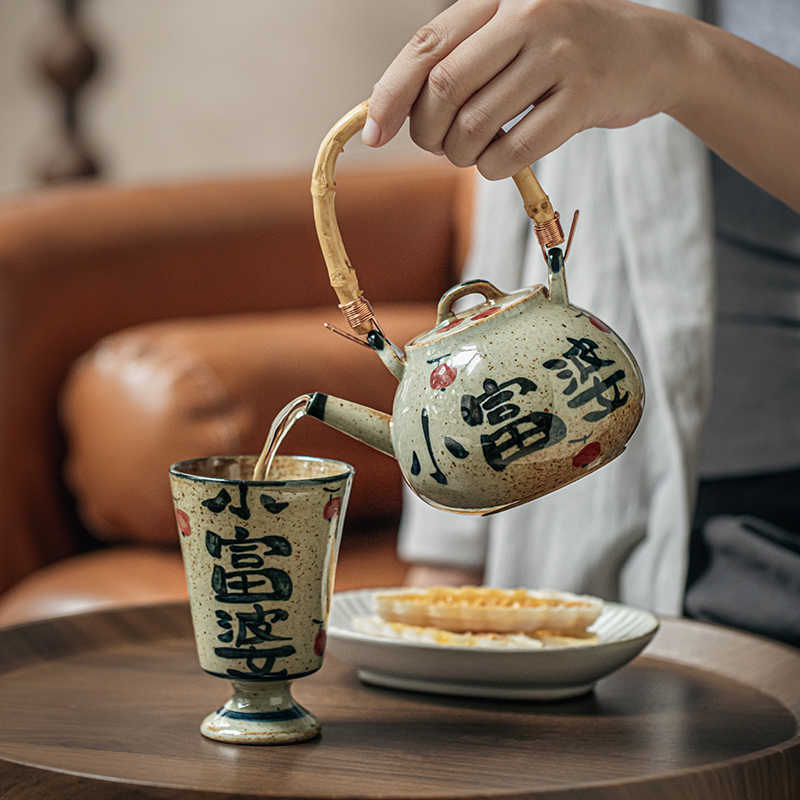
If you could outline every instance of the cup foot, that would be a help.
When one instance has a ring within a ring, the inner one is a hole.
[[[272,745],[296,743],[312,739],[320,734],[320,724],[316,717],[293,699],[290,689],[291,682],[278,682],[273,684],[245,686],[241,683],[234,683],[234,695],[219,710],[208,715],[201,724],[200,731],[207,738],[228,743]]]

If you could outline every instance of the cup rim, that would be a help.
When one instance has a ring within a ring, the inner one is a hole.
[[[279,454],[278,458],[286,458],[298,460],[338,464],[345,468],[343,472],[332,475],[298,479],[255,481],[248,479],[242,479],[201,476],[184,471],[185,466],[191,463],[203,462],[218,458],[233,460],[247,458],[258,458],[258,454],[226,454],[222,455],[212,455],[196,458],[184,459],[170,465],[169,470],[170,475],[197,482],[238,486],[244,484],[248,486],[297,487],[325,484],[337,480],[351,478],[355,473],[355,468],[348,463],[338,459],[290,454]]]

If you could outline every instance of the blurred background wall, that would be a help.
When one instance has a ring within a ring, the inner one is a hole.
[[[68,171],[80,157],[92,159],[100,168],[100,179],[118,182],[188,179],[227,174],[310,170],[320,141],[336,119],[370,93],[372,85],[408,38],[446,5],[446,0],[234,0],[0,0],[0,194],[25,192]],[[347,163],[382,164],[431,158],[415,148],[405,131],[379,155],[354,142],[348,148]]]

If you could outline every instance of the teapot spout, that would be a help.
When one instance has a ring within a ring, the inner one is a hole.
[[[391,416],[387,414],[359,404],[319,392],[312,394],[306,410],[307,415],[314,417],[328,425],[394,458],[394,450],[391,440]]]

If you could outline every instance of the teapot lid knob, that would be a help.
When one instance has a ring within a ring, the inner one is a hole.
[[[452,306],[456,300],[464,296],[476,293],[482,295],[486,300],[493,301],[502,300],[506,295],[489,281],[477,279],[466,281],[451,288],[443,295],[438,303],[436,325],[437,325],[454,316]]]

